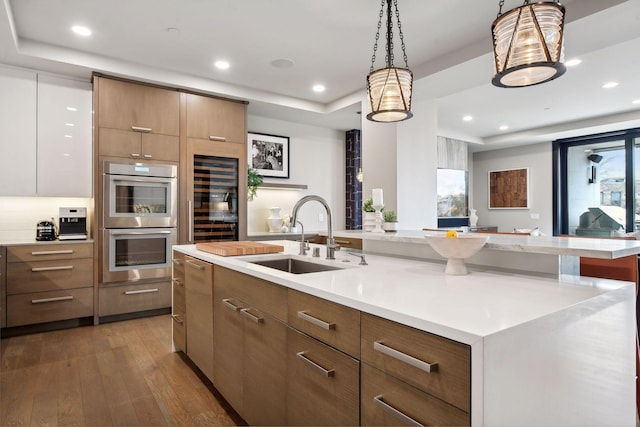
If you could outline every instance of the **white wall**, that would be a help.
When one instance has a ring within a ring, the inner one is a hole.
[[[91,212],[92,206],[91,199],[79,198],[32,197],[0,197],[0,242],[13,242],[27,240],[34,240],[36,236],[36,227],[38,222],[44,220],[50,220],[54,218],[54,223],[59,226],[59,207],[86,207],[88,212]],[[91,230],[89,222],[87,226],[89,232]]]
[[[370,197],[372,188],[383,188],[385,209],[397,211],[400,229],[420,229],[424,227],[435,227],[437,223],[437,205],[436,182],[437,160],[437,107],[433,101],[414,102],[412,106],[413,118],[399,123],[378,123],[367,120],[363,110],[362,131],[363,199]],[[367,101],[362,104],[368,106]]]
[[[248,131],[252,132],[286,136],[290,138],[290,179],[265,178],[265,182],[300,184],[308,184],[308,190],[281,190],[258,188],[256,198],[248,203],[248,233],[264,233],[268,231],[266,219],[269,215],[269,208],[275,206],[281,207],[281,215],[291,214],[295,202],[306,195],[312,194],[321,196],[327,201],[332,211],[333,230],[345,229],[345,133],[337,130],[311,126],[257,116],[248,115]],[[302,207],[299,213],[299,219],[303,224],[306,231],[327,231],[327,213],[319,202],[309,202]]]
[[[553,203],[552,158],[552,144],[548,142],[520,147],[473,153],[473,178],[472,182],[473,208],[477,209],[478,225],[482,226],[493,225],[498,226],[498,231],[511,231],[515,228],[539,228],[544,234],[551,235],[553,231]],[[493,170],[516,169],[519,168],[529,168],[529,209],[488,209],[488,172]],[[539,214],[539,219],[531,219],[531,214]]]

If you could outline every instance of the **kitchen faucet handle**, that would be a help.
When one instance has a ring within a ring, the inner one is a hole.
[[[365,254],[349,252],[346,252],[349,254],[360,258],[360,262],[359,265],[368,265],[365,258]]]

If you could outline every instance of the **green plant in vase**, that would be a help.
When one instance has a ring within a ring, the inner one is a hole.
[[[248,191],[247,193],[249,201],[252,201],[256,195],[257,189],[263,182],[263,176],[259,174],[253,169],[250,166],[248,169]]]
[[[396,212],[392,210],[387,211],[383,212],[383,216],[384,222],[382,226],[385,231],[397,231],[397,225],[398,221]]]

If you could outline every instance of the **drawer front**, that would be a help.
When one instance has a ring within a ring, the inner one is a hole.
[[[360,311],[297,291],[289,289],[288,294],[289,317],[288,321],[289,325],[360,360]]]
[[[287,289],[281,286],[250,276],[227,269],[216,266],[214,280],[214,284],[222,282],[228,285],[229,292],[232,296],[241,300],[248,305],[265,312],[283,322],[287,322]]]
[[[172,292],[171,281],[157,282],[119,286],[101,287],[99,291],[99,316],[105,316],[172,307],[171,306]]]
[[[184,282],[185,277],[184,262],[186,257],[184,254],[177,251],[173,251],[172,263],[173,267],[173,277]]]
[[[172,313],[172,336],[175,347],[184,352],[186,352],[186,312],[177,310],[174,306]]]
[[[60,244],[46,244],[15,246],[11,246],[7,248],[7,262],[11,263],[14,262],[54,260],[70,259],[89,258],[93,258],[93,243],[62,243]]]
[[[362,379],[361,408],[362,426],[419,425],[429,426],[434,425],[457,426],[470,426],[470,414],[463,411],[415,388],[377,369],[362,363]]]
[[[387,320],[363,313],[362,318],[362,336],[361,343],[362,361],[380,369],[400,379],[465,411],[470,412],[470,363],[471,351],[469,346]],[[432,366],[428,373],[428,365]]]
[[[360,417],[359,399],[360,393],[359,368],[360,362],[316,340],[288,327],[287,340],[287,425],[308,425],[337,426],[359,425]]]
[[[76,289],[52,291],[17,295],[11,295],[7,297],[7,326],[9,327],[40,323],[84,317],[93,316],[93,288]]]
[[[343,248],[348,248],[357,249],[361,250],[363,245],[362,244],[362,239],[354,238],[335,237],[334,239],[336,244],[340,245]]]
[[[174,278],[172,282],[173,288],[173,302],[172,306],[174,309],[184,313],[186,312],[186,304],[185,285],[183,281],[180,281]]]
[[[33,292],[40,292],[61,289],[69,289],[87,287],[93,287],[93,258],[86,258],[84,259],[49,261],[43,261],[11,263],[7,264],[7,292],[9,295]]]

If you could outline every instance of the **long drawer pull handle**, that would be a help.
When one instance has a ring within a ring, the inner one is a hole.
[[[299,318],[308,322],[312,324],[320,327],[326,330],[334,330],[335,328],[335,323],[328,323],[321,320],[308,314],[304,311],[299,311],[297,312],[298,318]]]
[[[172,262],[176,265],[182,265],[183,263],[184,262],[180,259],[173,259]]]
[[[75,298],[72,296],[63,296],[61,297],[45,298],[41,299],[37,299],[31,300],[32,305],[33,304],[46,303],[50,302],[63,301],[72,300]]]
[[[194,262],[189,260],[186,260],[185,263],[193,268],[194,268],[201,271],[205,269],[205,267]]]
[[[240,313],[244,316],[256,323],[264,323],[264,318],[262,317],[256,316],[254,315],[249,312],[250,308],[242,308],[244,309],[240,309]]]
[[[313,367],[319,372],[323,374],[324,376],[329,377],[334,377],[335,375],[335,371],[334,369],[330,369],[328,370],[313,361],[307,357],[304,351],[296,353],[297,357],[301,359],[308,364]]]
[[[380,406],[384,412],[393,416],[401,420],[407,425],[421,427],[424,425],[412,418],[385,402],[384,402],[382,394],[373,398],[376,405]]]
[[[56,271],[63,270],[72,270],[74,266],[56,266],[52,267],[35,267],[30,270],[33,272]]]
[[[183,324],[183,320],[180,320],[179,316],[177,315],[171,315],[172,319],[177,323],[179,324]]]
[[[241,310],[241,308],[232,303],[230,299],[223,299],[222,302],[226,307],[232,309],[230,310],[236,311],[236,312]]]
[[[224,142],[226,141],[226,137],[210,135],[209,138],[209,140],[214,141]]]
[[[152,128],[143,127],[135,126],[131,126],[131,130],[135,132],[150,133],[152,130]]]
[[[47,255],[68,254],[72,254],[75,252],[72,250],[56,250],[52,251],[37,251],[31,252],[31,255],[36,256]]]
[[[131,157],[134,158],[139,158],[142,156],[138,153],[131,153]]]
[[[352,242],[348,240],[342,240],[334,239],[334,242],[338,244],[351,244]]]
[[[184,282],[178,279],[173,279],[173,283],[178,286],[184,286]]]
[[[374,341],[374,350],[378,351],[386,355],[401,361],[424,371],[429,373],[437,370],[437,363],[428,363],[407,354],[394,349],[385,345],[379,341]]]
[[[146,159],[152,159],[153,156],[149,154],[145,154],[142,156]]]
[[[150,293],[159,292],[159,289],[157,288],[153,288],[151,289],[138,290],[126,291],[123,293],[126,295],[132,295],[139,294]]]

